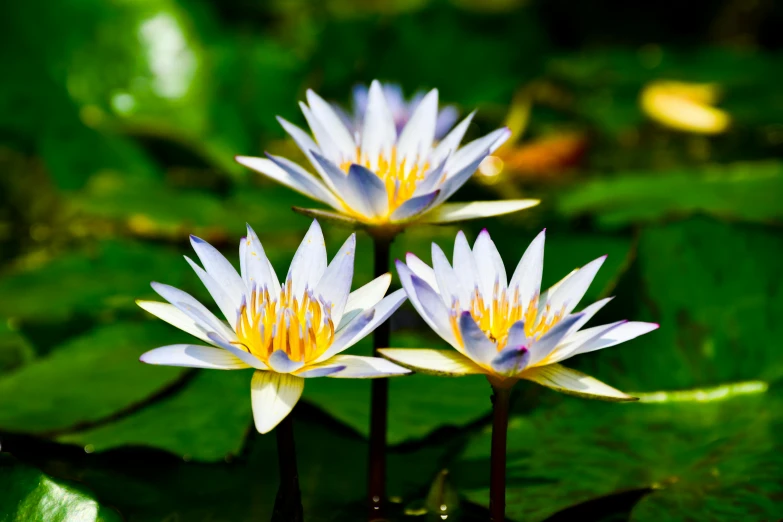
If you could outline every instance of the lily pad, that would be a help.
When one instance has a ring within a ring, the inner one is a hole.
[[[778,389],[709,401],[675,401],[652,404],[606,404],[566,398],[557,407],[538,410],[527,417],[515,417],[511,420],[508,437],[508,460],[507,512],[512,520],[539,522],[567,507],[610,494],[648,488],[653,490],[633,508],[630,520],[635,522],[705,520],[732,522],[738,520],[776,520],[783,511],[783,439],[780,434],[783,393]],[[490,433],[486,430],[467,447],[453,473],[454,482],[471,499],[483,504],[488,504]]]
[[[0,455],[0,522],[118,522],[122,519],[113,511],[100,504],[93,494],[76,485],[49,477],[37,469],[20,463],[8,455]]]
[[[682,169],[664,172],[632,174],[590,181],[575,187],[560,196],[558,203],[559,211],[568,216],[594,215],[599,225],[605,228],[616,228],[642,222],[655,222],[675,216],[686,216],[699,213],[749,222],[782,222],[783,214],[780,202],[783,197],[783,164],[776,162],[757,162],[705,168],[694,170]]]
[[[48,356],[39,358],[17,370],[0,378],[0,430],[45,435],[94,423],[139,404],[173,383],[184,374],[182,368],[152,367],[139,363],[138,358],[143,352],[157,346],[182,341],[167,325],[154,322],[139,323],[119,323],[98,328],[55,349]]]

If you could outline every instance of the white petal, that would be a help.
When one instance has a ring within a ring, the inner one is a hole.
[[[392,279],[391,274],[387,273],[375,279],[349,294],[342,318],[338,324],[337,331],[346,326],[348,322],[362,312],[373,307],[381,301],[389,287]]]
[[[393,212],[390,217],[390,221],[396,223],[404,222],[420,215],[427,211],[433,204],[439,194],[439,190],[434,192],[414,197],[406,201]]]
[[[479,164],[481,159],[495,150],[510,136],[510,131],[506,128],[501,128],[470,142],[455,152],[447,164],[446,169],[450,176],[479,159]]]
[[[509,347],[515,347],[526,346],[529,344],[527,336],[525,332],[524,323],[522,319],[512,324],[508,331],[508,336],[506,344]]]
[[[327,255],[322,231],[318,222],[314,220],[293,257],[286,279],[292,281],[292,288],[293,296],[299,298],[304,295],[305,288],[313,290],[323,275],[327,265]]]
[[[548,302],[552,314],[562,311],[567,314],[574,310],[586,292],[607,256],[602,256],[581,268],[566,280],[553,292],[549,294]]]
[[[251,393],[252,409],[256,428],[258,432],[264,434],[269,432],[276,426],[289,414],[300,398],[304,387],[304,382],[302,378],[287,374],[279,374],[274,372],[256,371],[253,376],[251,383]]]
[[[332,364],[328,362],[327,363],[317,364],[306,366],[294,373],[294,375],[304,378],[316,378],[329,376],[345,369],[345,365]]]
[[[352,164],[345,181],[345,201],[354,209],[371,218],[379,218],[388,215],[389,201],[385,183],[373,172],[360,165]]]
[[[206,331],[193,319],[172,304],[153,301],[145,301],[139,300],[135,302],[143,309],[175,327],[188,333],[206,342],[211,342],[207,336]]]
[[[431,164],[437,164],[446,159],[450,153],[456,152],[476,112],[477,111],[473,111],[447,134],[434,149],[431,159]]]
[[[550,354],[566,337],[571,332],[574,325],[582,319],[582,314],[573,314],[565,317],[550,329],[538,340],[531,341],[528,347],[531,354],[529,365],[532,366],[547,358]]]
[[[567,368],[558,364],[553,364],[545,366],[530,368],[520,374],[519,377],[532,381],[560,392],[585,398],[618,402],[623,401],[633,401],[638,400],[587,375],[572,369]]]
[[[440,336],[447,342],[456,348],[461,348],[453,332],[449,318],[449,312],[445,306],[441,297],[430,285],[416,275],[402,262],[397,261],[396,265],[402,285],[414,307],[427,324]]]
[[[329,104],[313,91],[308,89],[306,94],[309,107],[313,114],[329,132],[333,141],[345,158],[350,158],[355,157],[356,145],[351,134]]]
[[[476,263],[473,253],[463,232],[459,231],[456,236],[453,254],[453,263],[454,271],[460,280],[462,288],[472,294],[481,285],[478,273],[478,269]],[[464,307],[468,306],[469,302],[467,302],[462,305]]]
[[[184,256],[186,260],[196,273],[230,325],[235,325],[238,317],[239,305],[230,298],[228,294],[211,276],[188,257]]]
[[[446,181],[446,175],[444,171],[447,160],[443,160],[435,167],[426,172],[425,173],[423,179],[417,183],[413,196],[418,196],[432,193],[439,190],[439,187]]]
[[[326,361],[330,364],[335,364],[346,367],[342,371],[329,375],[333,378],[373,378],[388,377],[409,374],[410,370],[397,365],[385,359],[374,357],[347,355],[339,354]]]
[[[202,264],[206,272],[214,279],[217,284],[221,286],[237,308],[240,306],[243,297],[248,290],[234,267],[220,252],[207,242],[191,234],[190,238],[191,244]]]
[[[460,331],[466,355],[479,364],[487,365],[499,354],[496,346],[477,325],[470,312],[465,311],[461,314],[459,320]]]
[[[577,348],[570,356],[576,355],[602,349],[613,346],[632,339],[655,330],[660,327],[657,323],[635,322],[626,322],[610,329],[598,336],[591,339]],[[602,327],[594,327],[598,329]]]
[[[465,167],[454,174],[449,176],[440,186],[440,192],[433,206],[438,205],[445,201],[455,193],[458,189],[464,185],[467,181],[475,172],[482,160],[489,152],[485,150],[483,155],[481,155],[475,159],[472,163],[467,164]]]
[[[319,363],[326,361],[332,357],[348,348],[362,338],[361,333],[365,328],[373,319],[375,315],[375,309],[369,309],[356,316],[356,317],[336,334],[332,343],[321,356],[317,358],[314,362]]]
[[[530,244],[523,255],[515,271],[509,284],[509,292],[514,296],[515,289],[518,288],[518,299],[525,311],[534,297],[539,295],[543,270],[545,238],[545,229],[538,234]]]
[[[502,215],[515,212],[535,206],[539,204],[541,200],[531,199],[524,199],[522,200],[484,201],[479,201],[463,203],[446,203],[442,204],[425,215],[422,221],[428,223],[447,223],[488,217]]]
[[[409,269],[416,275],[423,280],[435,290],[438,291],[438,285],[434,271],[431,267],[421,260],[414,254],[410,252],[406,254],[406,263]]]
[[[499,290],[504,291],[507,287],[507,278],[505,268],[501,257],[495,245],[486,229],[483,229],[479,234],[473,248],[473,253],[478,271],[479,279],[481,282],[481,289],[485,302],[492,298],[496,283],[499,285]]]
[[[203,330],[208,333],[215,332],[230,340],[236,340],[236,336],[235,332],[213,314],[197,300],[187,293],[171,286],[154,282],[150,284],[154,291],[189,317]]]
[[[246,249],[245,247],[246,286],[250,289],[254,287],[260,290],[264,288],[268,288],[270,293],[276,296],[280,293],[280,284],[277,276],[273,268],[266,255],[262,245],[257,235],[251,227],[247,224],[247,235],[245,239]]]
[[[143,354],[139,360],[148,364],[199,368],[228,370],[249,368],[251,367],[225,349],[186,344],[177,344],[154,349]]]
[[[316,170],[330,189],[335,189],[325,178],[325,174],[321,166],[314,158],[313,153],[324,154],[308,133],[295,125],[278,116],[277,120],[285,130],[292,138],[300,149],[305,155]]]
[[[303,367],[304,363],[301,361],[297,361],[291,360],[287,353],[282,350],[273,351],[268,360],[268,364],[271,370],[278,373],[291,373],[296,371]]]
[[[396,141],[396,130],[393,116],[389,108],[380,83],[375,79],[370,86],[365,114],[361,147],[363,156],[369,160],[371,169],[377,169],[380,156],[388,157]]]
[[[570,333],[569,336],[576,332],[586,324],[599,311],[609,302],[614,299],[613,297],[609,297],[600,300],[584,308],[580,313],[582,316],[581,320],[574,324]],[[570,339],[566,339],[566,342],[570,342]]]
[[[465,356],[454,350],[414,349],[400,349],[391,348],[379,350],[383,356],[403,366],[420,373],[453,376],[458,376],[487,373],[482,368]]]
[[[323,156],[334,162],[341,163],[345,158],[340,148],[335,142],[328,128],[324,126],[322,122],[314,116],[310,108],[305,104],[300,102],[300,107],[306,119],[314,137]]]
[[[332,160],[318,152],[314,151],[312,154],[313,160],[323,174],[324,179],[327,184],[336,194],[340,198],[353,209],[355,202],[345,199],[349,197],[347,183],[347,174],[336,164]]]
[[[356,246],[356,235],[352,233],[335,256],[324,272],[315,289],[315,293],[331,304],[331,316],[334,324],[340,323],[349,295],[354,273],[354,261]]]
[[[241,360],[249,366],[257,369],[264,370],[268,369],[268,366],[254,355],[243,349],[239,348],[239,344],[234,344],[225,340],[213,332],[208,334],[211,343],[216,345],[226,350]]]
[[[406,170],[410,170],[413,165],[420,164],[428,160],[434,139],[438,108],[438,89],[433,89],[423,98],[406,124],[400,135],[397,145],[398,161],[405,161]]]
[[[340,201],[334,194],[321,180],[317,179],[305,169],[299,165],[286,158],[267,154],[268,158],[276,166],[282,169],[293,180],[307,191],[305,194],[329,205],[336,209],[342,208]]]
[[[436,279],[438,292],[442,297],[446,306],[451,307],[456,299],[459,301],[462,308],[465,309],[469,306],[470,300],[470,296],[469,289],[464,288],[447,258],[441,249],[436,243],[432,243],[431,250],[432,255],[433,269]]]
[[[360,225],[359,221],[345,214],[319,209],[309,209],[295,206],[291,209],[300,214],[322,221],[326,221],[352,229],[354,229]]]
[[[235,160],[239,163],[276,181],[310,198],[323,202],[336,208],[340,208],[336,199],[326,186],[321,182],[297,165],[302,170],[286,169],[269,159],[265,158],[242,156],[236,156]]]

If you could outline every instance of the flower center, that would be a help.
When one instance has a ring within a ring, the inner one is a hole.
[[[353,160],[341,162],[340,169],[347,173],[352,164],[358,164],[375,173],[385,183],[389,205],[389,210],[386,218],[397,208],[412,197],[419,182],[423,180],[430,167],[429,162],[420,163],[415,159],[406,171],[406,162],[409,158],[397,162],[397,151],[394,147],[388,156],[381,152],[377,159],[375,169],[369,157],[363,156],[359,147],[357,147],[356,156]]]
[[[526,306],[520,301],[518,286],[511,293],[507,290],[500,290],[500,285],[496,281],[493,294],[489,302],[485,301],[479,290],[475,288],[467,307],[462,307],[458,300],[454,301],[450,315],[452,329],[459,343],[463,344],[458,322],[460,312],[469,311],[479,327],[497,346],[498,352],[507,346],[509,329],[517,321],[523,320],[525,334],[528,339],[538,340],[564,317],[563,309],[551,315],[549,304],[540,310],[539,296],[535,296]]]
[[[311,290],[306,289],[300,301],[292,293],[292,281],[288,280],[278,296],[271,296],[267,288],[260,290],[254,289],[246,299],[239,311],[236,329],[239,344],[265,363],[274,351],[283,349],[292,361],[310,362],[320,356],[332,343],[334,336],[334,325],[331,318],[331,306],[316,297]]]

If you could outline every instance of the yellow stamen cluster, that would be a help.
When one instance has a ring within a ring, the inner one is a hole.
[[[407,171],[405,166],[408,158],[397,162],[397,149],[393,147],[388,157],[382,152],[377,159],[377,167],[373,168],[369,157],[362,155],[361,150],[357,146],[356,156],[353,160],[345,161],[339,167],[347,174],[352,164],[358,164],[374,172],[385,183],[389,205],[389,215],[397,208],[412,197],[419,182],[423,180],[430,167],[428,162],[419,163],[416,157]]]
[[[316,298],[311,291],[306,290],[300,301],[293,293],[290,278],[281,290],[277,299],[273,299],[267,288],[260,290],[254,289],[240,309],[236,327],[239,344],[265,363],[274,351],[282,350],[294,361],[310,362],[320,356],[332,343],[334,336],[334,329],[329,306]]]
[[[498,352],[507,346],[509,328],[517,321],[523,320],[526,338],[538,340],[550,329],[564,317],[564,310],[560,310],[552,314],[548,303],[539,313],[539,297],[535,296],[526,306],[520,300],[518,287],[514,288],[512,293],[508,290],[501,290],[499,282],[495,282],[493,294],[487,303],[478,288],[474,288],[468,308],[461,307],[457,299],[453,304],[450,316],[452,328],[460,344],[462,340],[459,328],[459,315],[464,311],[469,311],[479,327],[497,346]]]

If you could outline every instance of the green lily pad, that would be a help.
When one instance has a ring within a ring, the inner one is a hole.
[[[136,309],[135,299],[151,294],[149,282],[157,279],[176,286],[182,286],[183,281],[195,282],[184,261],[175,251],[169,248],[129,242],[106,241],[81,250],[64,254],[28,268],[22,267],[5,273],[0,280],[0,315],[7,317],[45,323],[61,320],[77,314],[95,316],[102,315],[110,311]]]
[[[47,356],[37,359],[14,372],[0,378],[0,429],[8,431],[41,434],[73,429],[82,425],[96,422],[123,410],[134,407],[181,377],[185,369],[164,367],[153,367],[140,363],[138,359],[141,354],[154,347],[182,341],[182,335],[176,335],[168,325],[156,322],[139,323],[119,323],[98,328],[57,348]]]
[[[620,318],[655,321],[661,324],[661,329],[623,345],[580,356],[567,362],[612,385],[631,392],[711,386],[737,381],[754,380],[772,382],[783,377],[783,364],[778,347],[783,331],[779,318],[783,313],[783,289],[780,284],[779,259],[783,258],[783,239],[779,233],[757,226],[720,223],[706,218],[695,219],[648,228],[640,234],[638,253],[639,287],[629,279],[627,288],[621,290],[617,305],[624,309]]]
[[[0,521],[5,522],[118,522],[122,519],[113,511],[100,504],[93,495],[80,487],[48,476],[37,469],[20,463],[8,455],[0,455]]]
[[[91,451],[100,452],[124,446],[145,446],[166,450],[189,460],[202,461],[219,461],[239,454],[252,424],[250,393],[251,371],[209,371],[203,370],[174,394],[156,402],[133,414],[113,422],[88,430],[65,434],[57,438],[58,442],[69,443],[89,447]]]
[[[710,400],[672,401],[654,404],[607,404],[568,398],[555,408],[541,409],[526,417],[512,417],[508,437],[507,514],[513,520],[540,521],[567,507],[606,495],[640,489],[653,490],[633,508],[630,520],[635,522],[705,520],[732,522],[738,520],[775,520],[783,510],[783,484],[779,479],[783,470],[783,439],[781,435],[783,396],[780,389],[764,392]],[[486,430],[467,447],[453,473],[454,482],[471,499],[483,504],[488,504],[490,434]]]
[[[22,366],[35,358],[35,350],[28,340],[12,326],[13,322],[6,320],[0,320],[0,374],[10,371]]]
[[[558,203],[559,211],[568,216],[593,215],[602,227],[615,228],[641,222],[654,222],[674,216],[686,216],[699,213],[751,222],[780,222],[783,215],[780,202],[783,197],[783,164],[776,162],[758,162],[691,170],[683,169],[657,173],[633,174],[590,181],[571,189],[560,197]]]

